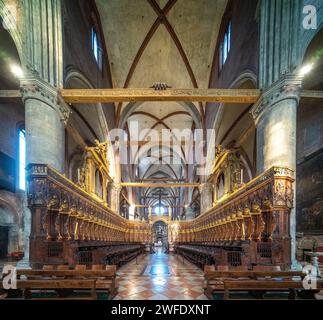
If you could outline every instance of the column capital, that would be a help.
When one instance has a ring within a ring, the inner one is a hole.
[[[61,119],[64,123],[66,125],[70,115],[71,111],[69,106],[65,102],[61,96],[58,89],[50,84],[46,82],[36,75],[34,74],[26,74],[20,81],[20,90],[22,95],[22,99],[24,103],[29,99],[38,100],[46,104],[57,111],[59,114]]]
[[[285,74],[277,81],[264,91],[258,101],[256,102],[251,110],[251,113],[256,124],[258,123],[262,116],[264,114],[271,109],[274,105],[283,100],[288,99],[293,99],[299,102],[302,83],[302,77],[298,76],[294,74]]]

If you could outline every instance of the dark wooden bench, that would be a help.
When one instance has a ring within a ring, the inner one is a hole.
[[[117,294],[116,271],[116,266],[95,266],[94,270],[86,270],[85,266],[79,265],[77,269],[72,270],[68,269],[68,266],[58,266],[56,270],[51,266],[44,266],[44,269],[39,270],[35,269],[17,270],[17,277],[18,289],[24,289],[27,293],[31,290],[42,289],[55,290],[57,289],[90,290],[93,299],[98,291],[102,291],[108,294],[109,299],[111,299]]]
[[[117,292],[116,275],[116,266],[112,265],[113,266],[105,266],[105,270],[87,270],[80,268],[80,266],[78,270],[17,270],[17,276],[18,280],[21,276],[34,279],[35,277],[40,278],[49,278],[47,277],[56,278],[68,279],[89,280],[96,280],[96,291],[104,291],[108,293],[109,299],[111,299],[115,296]],[[98,266],[95,267],[98,268]]]
[[[276,280],[273,279],[269,280],[250,280],[236,281],[224,280],[224,299],[226,300],[230,298],[230,292],[235,291],[262,291],[263,293],[268,292],[289,292],[288,297],[290,299],[296,299],[297,293],[296,295],[296,290],[305,290],[303,286],[303,281],[287,280]],[[322,282],[317,280],[317,287],[318,289],[322,288]],[[320,290],[306,290],[312,292],[314,299],[314,294]]]
[[[76,290],[85,290],[90,291],[90,295],[84,299],[97,299],[96,288],[96,280],[92,280],[86,279],[87,280],[69,279],[58,279],[60,280],[52,279],[41,279],[37,280],[17,280],[17,289],[21,289],[23,291],[23,295],[24,299],[32,299],[32,295],[31,291],[34,290],[56,290],[54,291],[61,290],[69,289]],[[59,294],[58,294],[61,299],[67,299],[67,297],[63,297]],[[75,297],[75,299],[83,299],[79,297]]]
[[[206,268],[204,276],[205,276],[205,284],[204,288],[206,296],[213,300],[213,293],[217,292],[224,292],[224,281],[232,281],[236,283],[253,280],[258,281],[264,280],[267,281],[271,279],[275,279],[279,278],[281,280],[292,280],[292,278],[297,277],[301,280],[305,277],[305,273],[297,271],[229,271],[217,271],[209,270],[209,268]]]
[[[118,244],[116,245],[110,246],[106,248],[105,249],[105,261],[109,264],[118,265],[116,266],[121,266],[129,262],[145,252],[145,247],[141,244]]]

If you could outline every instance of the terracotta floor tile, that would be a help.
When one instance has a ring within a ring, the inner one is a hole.
[[[186,290],[184,294],[192,298],[193,299],[195,299],[201,295],[201,292],[191,291],[193,290]]]
[[[176,291],[170,290],[163,293],[163,294],[168,297],[168,298],[173,299],[177,296],[178,296],[179,293]]]
[[[158,300],[177,299],[191,299],[204,298],[202,286],[203,284],[203,272],[195,266],[186,262],[183,264],[181,259],[175,258],[172,254],[168,255],[158,252],[153,255],[149,255],[142,259],[138,259],[138,265],[134,261],[129,264],[124,266],[118,270],[118,277],[120,289],[115,299],[139,300],[144,299]],[[200,286],[200,291],[195,289]]]

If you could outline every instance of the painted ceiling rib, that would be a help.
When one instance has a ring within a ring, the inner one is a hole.
[[[156,31],[162,22],[161,18],[160,20],[160,16],[158,13],[158,16],[149,30],[142,43],[132,63],[127,76],[124,84],[124,88],[128,87],[136,68],[145,50]],[[162,12],[165,17],[172,8],[177,1],[178,0],[169,0],[168,2],[162,11]],[[120,116],[121,114],[122,104],[120,101],[117,108],[116,123],[119,124]]]

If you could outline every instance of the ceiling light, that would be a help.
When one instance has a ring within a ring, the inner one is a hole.
[[[11,71],[14,75],[15,77],[19,78],[23,76],[23,71],[21,67],[15,64],[14,64],[10,66]]]
[[[300,72],[299,71],[300,76],[304,76],[310,72],[313,68],[313,63],[308,63],[310,64],[307,64],[301,67]]]

